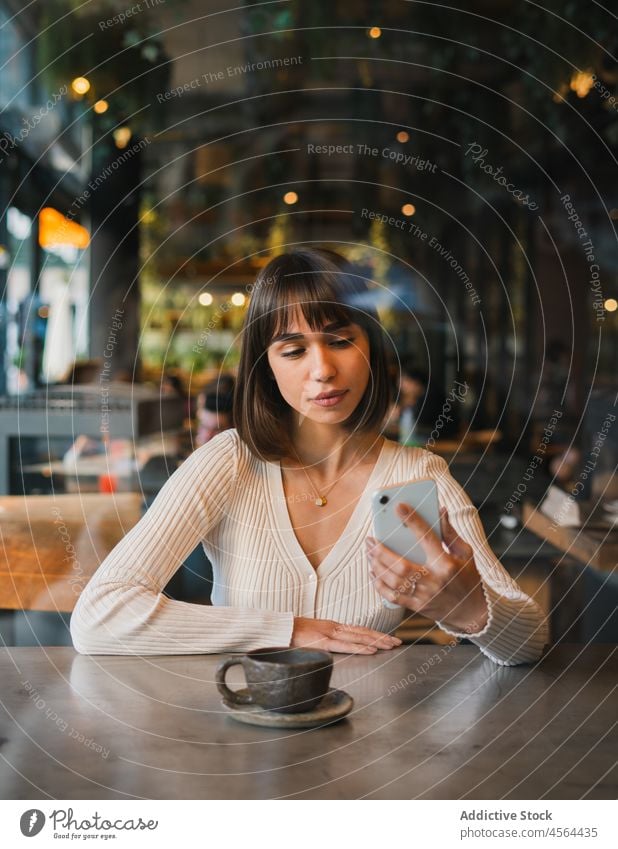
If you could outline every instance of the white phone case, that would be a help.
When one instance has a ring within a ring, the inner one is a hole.
[[[425,551],[410,529],[404,525],[396,512],[396,504],[403,503],[412,507],[426,520],[438,537],[442,540],[437,485],[433,479],[418,479],[379,489],[372,494],[372,506],[374,531],[373,535],[379,542],[406,559],[422,564],[426,561]],[[397,609],[401,606],[382,598],[383,606],[392,609]]]

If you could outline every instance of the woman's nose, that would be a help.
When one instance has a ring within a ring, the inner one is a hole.
[[[311,375],[312,379],[322,381],[332,378],[335,374],[336,370],[328,348],[317,344],[311,352]]]

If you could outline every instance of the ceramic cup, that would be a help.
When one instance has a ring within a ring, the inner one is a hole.
[[[257,705],[265,709],[285,713],[298,713],[312,710],[328,692],[333,663],[331,654],[327,651],[302,648],[266,648],[253,651],[241,656],[232,656],[223,660],[216,669],[216,682],[218,690],[226,700],[238,705]],[[225,682],[226,671],[235,664],[241,664],[245,674],[248,692],[236,692],[229,689]]]

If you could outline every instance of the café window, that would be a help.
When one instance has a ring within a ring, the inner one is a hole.
[[[7,350],[6,354],[7,386],[9,394],[15,394],[28,388],[28,382],[23,366],[22,332],[20,328],[22,323],[20,311],[23,305],[27,303],[31,289],[32,246],[32,219],[14,207],[9,207],[7,214],[8,244],[9,263],[8,267],[6,300],[7,318]]]
[[[34,51],[34,47],[20,27],[16,15],[11,13],[0,4],[0,61],[2,65],[2,74],[0,74],[0,109],[5,110],[9,105],[20,109],[27,110],[31,107],[33,88],[32,84],[33,74],[32,64]]]
[[[55,383],[66,377],[74,360],[88,357],[88,309],[89,287],[88,253],[89,235],[85,228],[51,208],[42,209],[39,218],[39,244],[41,251],[41,267],[38,289],[33,293],[36,281],[32,280],[33,252],[37,249],[33,233],[33,220],[15,207],[9,207],[7,218],[9,265],[7,279],[7,353],[7,392],[17,394],[31,388],[25,365],[27,344],[41,346],[43,353],[39,379],[44,383]]]
[[[87,249],[89,242],[89,233],[82,225],[70,220],[54,209],[49,207],[41,210],[39,226],[39,241],[42,251],[39,291],[40,308],[46,321],[41,378],[44,383],[55,383],[65,379],[74,361],[88,356],[88,310],[89,282]]]

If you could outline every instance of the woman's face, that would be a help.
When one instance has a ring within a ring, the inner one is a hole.
[[[339,323],[328,324],[317,332],[312,330],[300,312],[294,318],[284,335],[273,340],[267,350],[268,361],[282,396],[292,409],[307,418],[318,423],[337,424],[345,421],[354,411],[364,394],[370,378],[369,341],[366,333],[357,323],[343,326]]]

